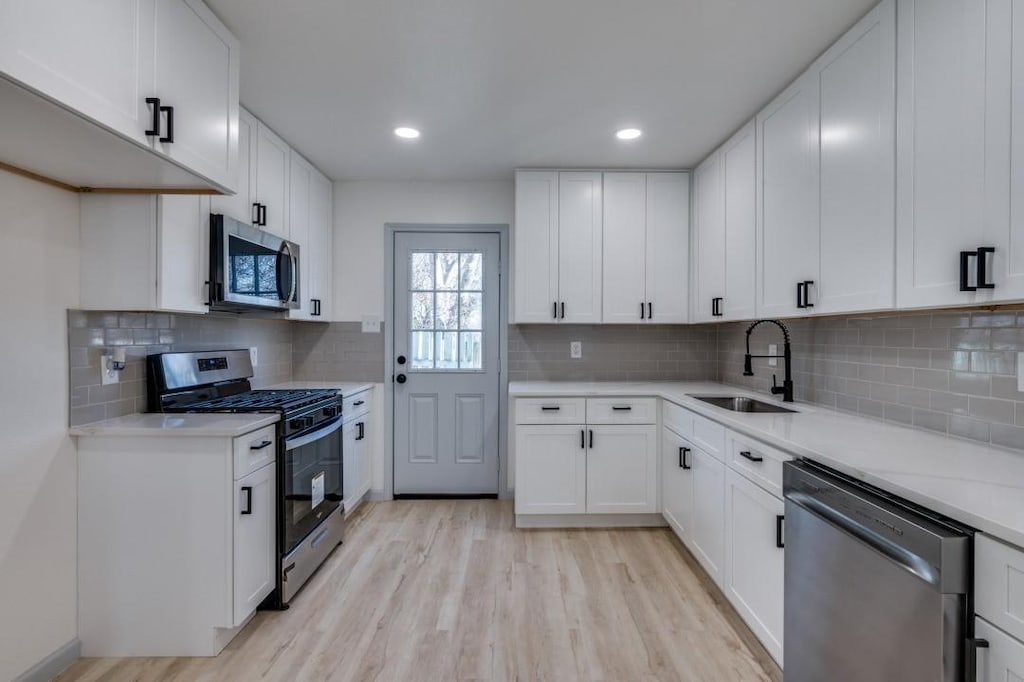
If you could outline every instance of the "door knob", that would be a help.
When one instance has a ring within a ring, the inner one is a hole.
[[[399,374],[395,377],[395,381],[400,384],[402,384],[406,383],[407,378],[405,374]]]
[[[397,363],[400,365],[404,365],[406,362],[406,357],[403,355],[399,355],[397,358]]]

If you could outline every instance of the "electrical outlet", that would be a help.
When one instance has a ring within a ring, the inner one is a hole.
[[[258,347],[250,347],[249,351],[250,355],[251,365],[255,368],[258,364]]]
[[[570,357],[573,359],[582,359],[582,345],[580,341],[574,341],[570,343]]]
[[[768,355],[775,356],[778,354],[778,348],[777,344],[768,344]],[[778,365],[778,360],[776,357],[772,357],[768,359],[768,365],[773,367]]]
[[[119,384],[120,372],[109,368],[113,359],[112,355],[109,354],[101,356],[101,385]]]
[[[363,333],[379,333],[381,329],[381,319],[377,316],[362,316],[361,329]]]

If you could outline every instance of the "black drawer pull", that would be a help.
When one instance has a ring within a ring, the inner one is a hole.
[[[632,406],[614,406],[612,407],[613,411],[630,411],[632,410]]]
[[[679,465],[682,469],[687,470],[692,469],[692,467],[687,461],[686,455],[692,450],[688,447],[682,446],[679,449]]]
[[[364,400],[360,400],[353,403],[353,406],[356,407],[363,405],[365,402]]]
[[[543,406],[542,405],[541,410],[546,412],[553,411],[558,411],[560,410],[560,406]]]
[[[763,457],[757,455],[753,455],[750,451],[739,451],[739,455],[753,462],[763,462]]]
[[[782,549],[784,548],[784,515],[776,515],[776,547]]]
[[[269,446],[274,442],[270,440],[265,440],[258,444],[250,445],[250,450],[253,451],[263,450]]]

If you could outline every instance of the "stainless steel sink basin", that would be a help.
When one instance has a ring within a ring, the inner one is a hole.
[[[734,412],[755,413],[791,413],[796,411],[775,404],[746,397],[734,396],[698,396],[694,395],[693,398]]]

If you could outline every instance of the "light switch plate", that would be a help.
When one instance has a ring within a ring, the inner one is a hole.
[[[774,356],[778,354],[778,348],[777,344],[768,344],[768,355]],[[775,356],[768,359],[768,365],[773,367],[778,365],[778,360]]]
[[[249,348],[251,364],[255,368],[258,364],[258,347],[251,347]]]
[[[101,385],[115,384],[119,383],[120,372],[108,369],[109,366],[112,359],[112,355],[101,355]]]
[[[571,341],[570,344],[570,357],[573,359],[582,359],[582,345],[580,341]]]
[[[381,330],[381,322],[379,317],[375,316],[362,316],[362,333],[379,333]]]

